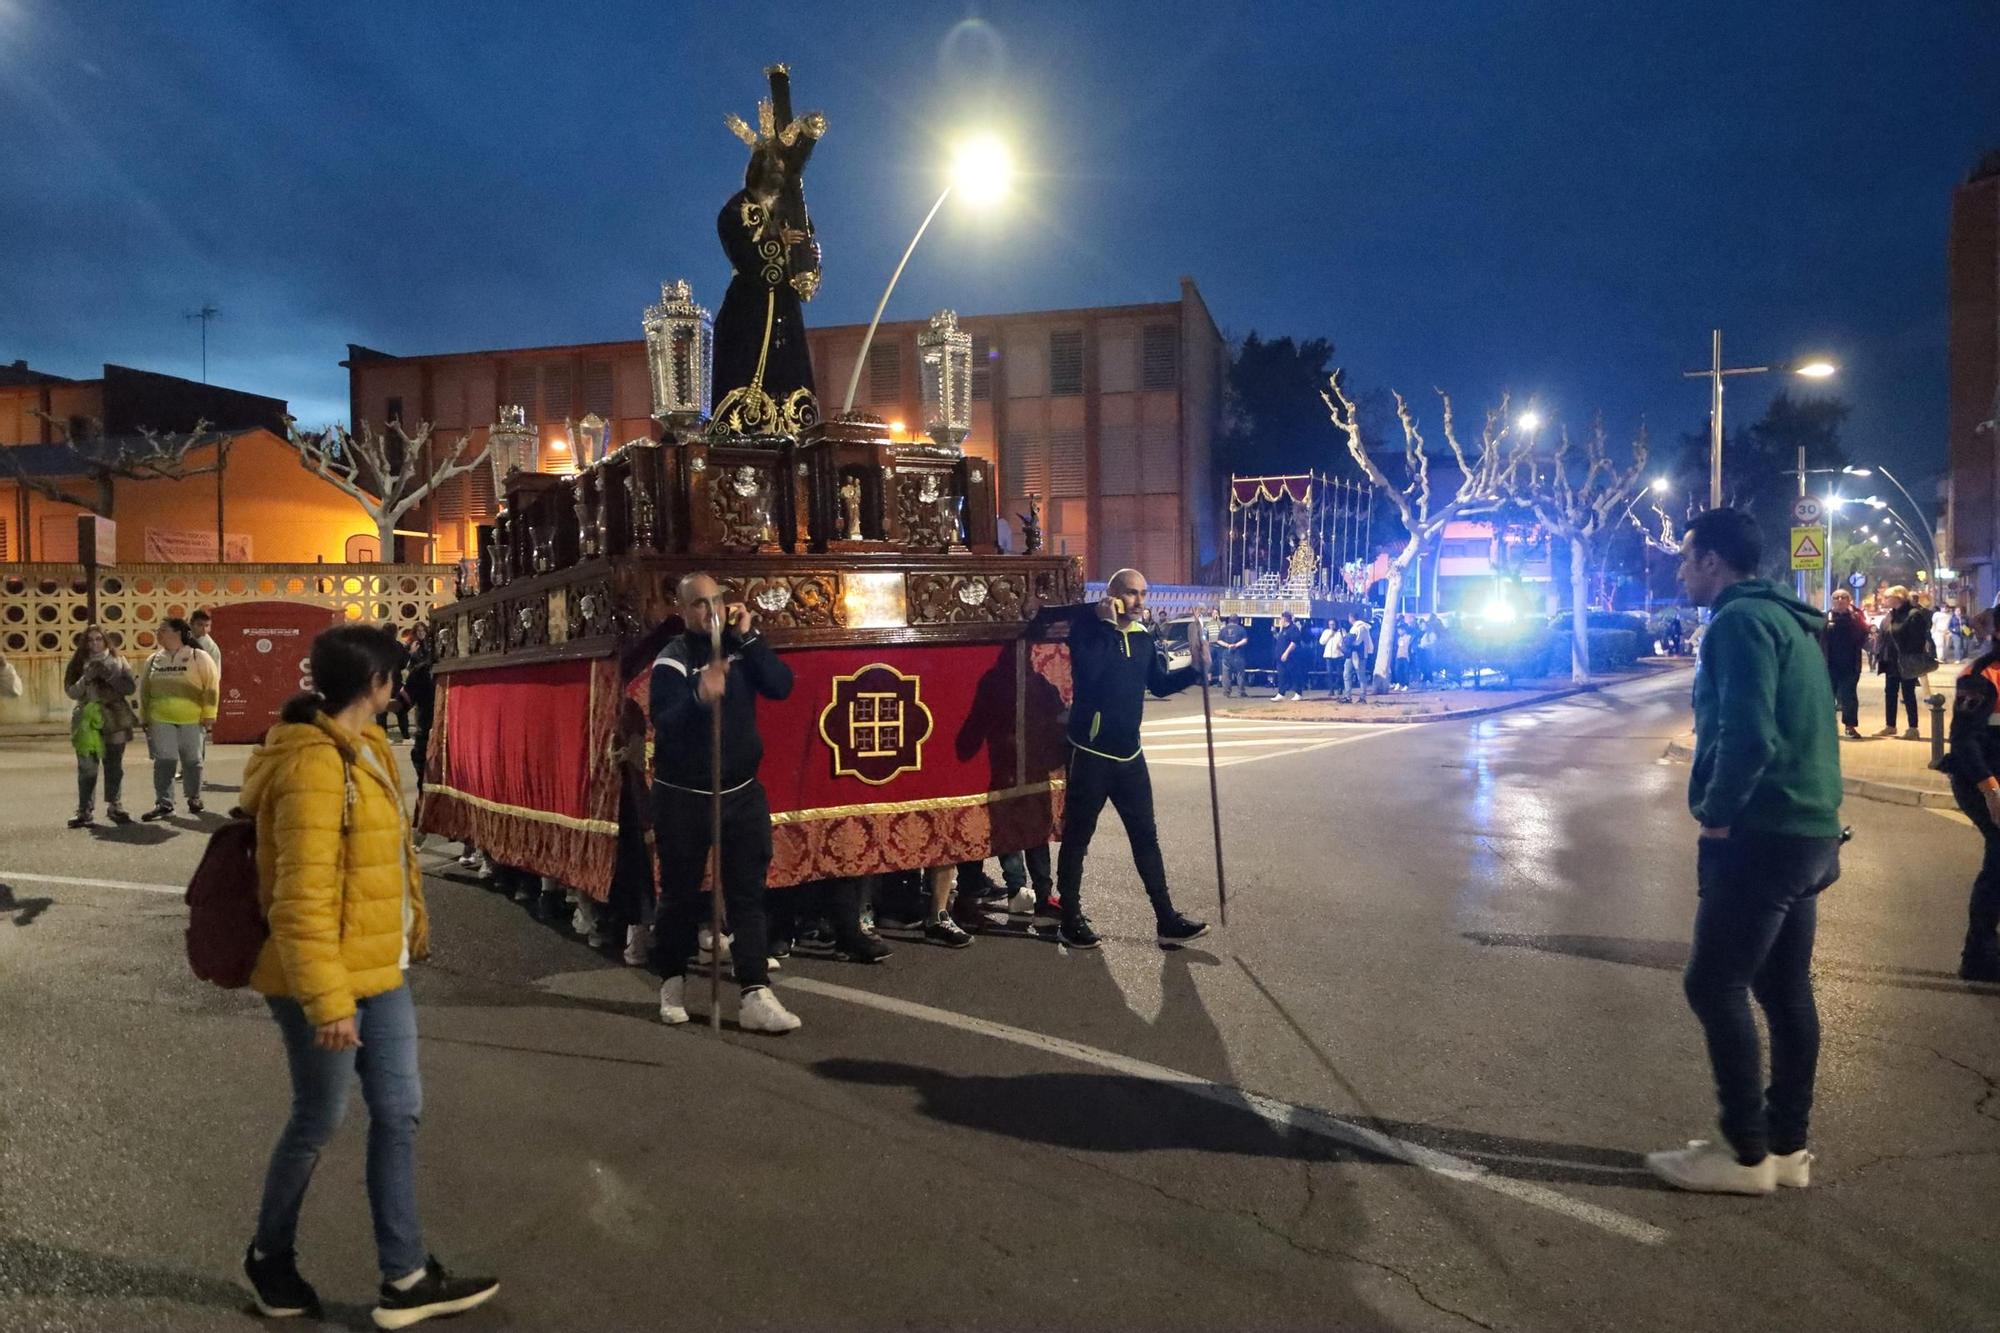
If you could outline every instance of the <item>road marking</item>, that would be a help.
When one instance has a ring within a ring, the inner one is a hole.
[[[187,890],[185,885],[167,885],[116,880],[52,876],[24,872],[0,871],[0,882],[11,881],[122,889],[136,891],[184,896]]]
[[[1395,727],[1379,727],[1332,736],[1319,732],[1307,740],[1294,733],[1248,740],[1216,740],[1217,749],[1234,745],[1262,747],[1259,752],[1219,756],[1215,761],[1218,768],[1299,755],[1334,746],[1347,744],[1394,732]],[[1206,767],[1206,754],[1183,756],[1163,753],[1154,759],[1155,751],[1205,751],[1205,742],[1154,744],[1148,737],[1145,747],[1150,762],[1156,765]]]
[[[1222,1105],[1244,1109],[1280,1129],[1294,1129],[1408,1164],[1448,1179],[1475,1185],[1641,1244],[1661,1245],[1671,1233],[1637,1218],[1572,1197],[1540,1185],[1495,1174],[1474,1162],[1382,1133],[1323,1112],[1210,1081],[1188,1073],[1034,1031],[807,977],[791,976],[785,981],[783,990],[821,995],[905,1017],[956,1028],[1130,1076],[1172,1086]]]

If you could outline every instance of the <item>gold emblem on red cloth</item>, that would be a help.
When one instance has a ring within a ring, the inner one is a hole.
[[[871,785],[884,785],[906,771],[922,770],[922,747],[934,728],[931,713],[921,700],[919,677],[906,676],[887,664],[874,663],[832,680],[830,701],[819,716],[819,734],[833,752],[835,777],[851,776]]]

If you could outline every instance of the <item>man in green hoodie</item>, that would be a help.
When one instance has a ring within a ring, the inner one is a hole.
[[[1697,1139],[1684,1150],[1648,1154],[1649,1169],[1676,1187],[1707,1192],[1769,1194],[1777,1185],[1807,1186],[1812,1156],[1806,1147],[1820,1032],[1810,975],[1818,893],[1838,878],[1842,787],[1830,683],[1818,638],[1822,614],[1755,573],[1763,557],[1759,530],[1750,515],[1725,507],[1696,516],[1683,537],[1679,574],[1693,601],[1715,611],[1700,646],[1694,688],[1696,747],[1688,798],[1698,825],[1698,904],[1684,992],[1705,1033],[1718,1096],[1723,1145]],[[1753,993],[1765,1013],[1772,1047],[1768,1094],[1749,998]]]

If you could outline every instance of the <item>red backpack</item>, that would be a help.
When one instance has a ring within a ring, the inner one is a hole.
[[[188,960],[194,976],[230,990],[247,985],[269,931],[259,900],[255,821],[239,809],[212,834],[184,896],[190,912],[185,941]]]
[[[248,985],[269,930],[259,899],[256,826],[253,818],[238,808],[213,832],[185,893],[189,914],[185,948],[194,976],[228,990]],[[344,763],[345,793],[341,831],[344,839],[354,796],[351,766]]]

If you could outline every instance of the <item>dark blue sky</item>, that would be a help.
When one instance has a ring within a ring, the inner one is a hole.
[[[711,307],[727,282],[712,223],[746,156],[720,124],[725,111],[751,116],[768,60],[792,62],[800,106],[825,109],[832,125],[807,180],[828,263],[812,323],[862,321],[934,192],[950,136],[985,123],[1005,132],[1029,178],[1009,206],[982,217],[949,205],[892,302],[892,318],[1171,299],[1178,274],[1193,274],[1226,332],[1330,336],[1360,387],[1449,388],[1469,403],[1509,387],[1577,420],[1600,406],[1620,432],[1643,416],[1667,436],[1701,424],[1705,390],[1678,373],[1704,363],[1714,323],[1733,362],[1824,352],[1841,361],[1853,453],[1935,467],[1943,455],[1946,225],[1949,191],[2000,137],[2000,13],[1990,1],[1709,3],[1457,3],[836,5],[263,3],[0,0],[0,356],[79,376],[106,360],[195,375],[199,341],[182,314],[212,300],[211,379],[288,398],[309,422],[345,413],[344,343],[407,353],[629,337],[662,278],[688,276]],[[1776,383],[1736,381],[1730,420],[1753,417]]]

